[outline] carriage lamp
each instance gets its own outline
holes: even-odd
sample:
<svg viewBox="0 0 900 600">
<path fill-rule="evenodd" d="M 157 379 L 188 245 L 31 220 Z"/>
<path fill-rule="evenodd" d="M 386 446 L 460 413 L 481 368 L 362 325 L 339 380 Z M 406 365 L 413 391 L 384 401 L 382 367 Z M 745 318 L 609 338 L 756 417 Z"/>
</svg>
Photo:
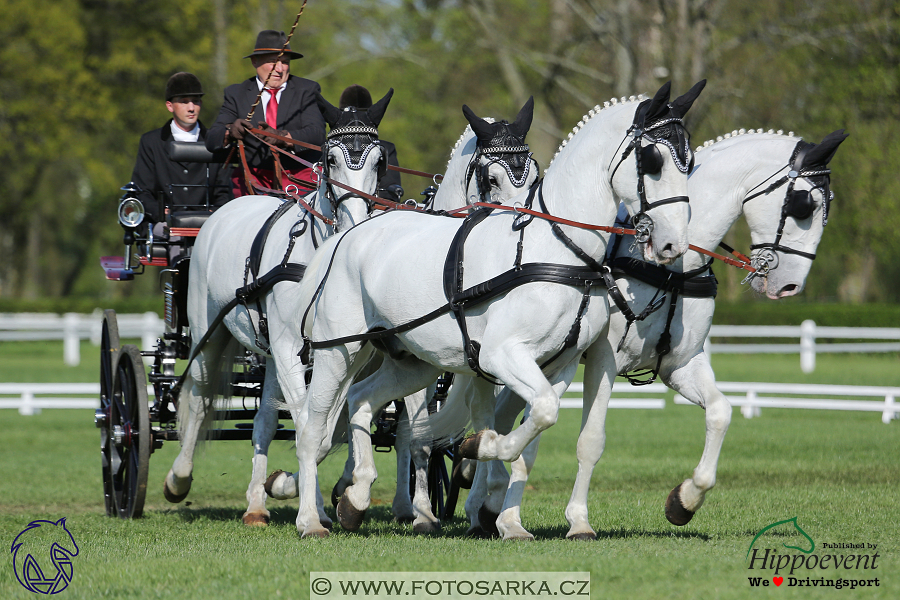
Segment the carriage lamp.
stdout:
<svg viewBox="0 0 900 600">
<path fill-rule="evenodd" d="M 135 228 L 143 222 L 145 214 L 143 204 L 137 198 L 131 197 L 125 197 L 121 202 L 119 206 L 118 215 L 119 222 L 126 228 Z"/>
</svg>

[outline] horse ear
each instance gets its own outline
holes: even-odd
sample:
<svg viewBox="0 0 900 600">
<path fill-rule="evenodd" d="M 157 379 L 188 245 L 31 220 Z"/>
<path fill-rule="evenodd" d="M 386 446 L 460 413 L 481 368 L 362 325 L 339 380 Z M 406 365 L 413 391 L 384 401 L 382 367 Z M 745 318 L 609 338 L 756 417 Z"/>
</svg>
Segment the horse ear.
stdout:
<svg viewBox="0 0 900 600">
<path fill-rule="evenodd" d="M 667 106 L 670 97 L 671 81 L 664 84 L 658 91 L 646 109 L 643 114 L 644 116 L 642 125 L 648 121 L 654 120 Z"/>
<path fill-rule="evenodd" d="M 802 167 L 808 167 L 814 165 L 826 165 L 831 161 L 839 146 L 849 135 L 844 133 L 843 129 L 835 131 L 823 138 L 822 142 L 811 149 L 809 151 L 804 158 Z"/>
<path fill-rule="evenodd" d="M 533 119 L 534 103 L 533 96 L 531 96 L 521 109 L 511 127 L 519 136 L 523 141 L 529 130 Z"/>
<path fill-rule="evenodd" d="M 463 113 L 469 123 L 479 142 L 488 144 L 493 137 L 494 133 L 490 123 L 479 117 L 466 105 L 462 105 L 462 109 Z"/>
<path fill-rule="evenodd" d="M 687 112 L 706 85 L 707 81 L 708 80 L 704 79 L 695 84 L 687 93 L 675 99 L 672 103 L 672 112 L 679 117 L 684 117 Z"/>
<path fill-rule="evenodd" d="M 377 128 L 380 124 L 389 103 L 394 92 L 393 88 L 390 88 L 386 95 L 366 111 L 369 117 Z"/>
<path fill-rule="evenodd" d="M 325 120 L 329 125 L 333 127 L 337 121 L 341 113 L 340 109 L 330 104 L 318 91 L 316 94 L 316 101 L 319 108 L 322 113 Z"/>
</svg>

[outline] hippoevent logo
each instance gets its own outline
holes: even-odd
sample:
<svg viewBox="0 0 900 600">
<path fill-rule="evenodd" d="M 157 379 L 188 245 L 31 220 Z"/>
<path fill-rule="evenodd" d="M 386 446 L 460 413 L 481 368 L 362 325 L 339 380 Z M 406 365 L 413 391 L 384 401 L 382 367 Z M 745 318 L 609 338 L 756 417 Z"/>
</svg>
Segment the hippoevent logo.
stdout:
<svg viewBox="0 0 900 600">
<path fill-rule="evenodd" d="M 748 569 L 755 573 L 748 577 L 750 587 L 781 587 L 830 587 L 835 589 L 880 586 L 879 577 L 870 577 L 877 568 L 880 555 L 877 551 L 877 544 L 863 542 L 819 543 L 820 552 L 816 552 L 816 542 L 798 525 L 797 516 L 767 525 L 756 534 L 747 551 Z M 795 537 L 798 533 L 801 537 L 799 545 L 781 544 L 781 548 L 765 547 L 770 539 L 759 539 L 771 529 L 783 536 Z M 834 571 L 823 576 L 814 577 L 809 573 L 813 571 Z M 783 532 L 791 524 L 796 532 Z M 796 552 L 784 552 L 791 549 Z"/>
<path fill-rule="evenodd" d="M 78 555 L 79 550 L 72 535 L 66 527 L 66 519 L 62 518 L 55 522 L 43 520 L 32 521 L 13 541 L 11 549 L 15 574 L 20 584 L 31 592 L 47 595 L 56 594 L 64 590 L 72 580 L 73 572 L 72 558 Z"/>
</svg>

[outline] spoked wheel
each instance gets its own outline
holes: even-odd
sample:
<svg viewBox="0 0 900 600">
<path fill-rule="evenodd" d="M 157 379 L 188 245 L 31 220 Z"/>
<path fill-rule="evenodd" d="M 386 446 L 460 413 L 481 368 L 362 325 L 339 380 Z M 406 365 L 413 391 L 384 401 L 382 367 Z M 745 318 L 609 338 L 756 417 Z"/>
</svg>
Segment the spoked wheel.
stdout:
<svg viewBox="0 0 900 600">
<path fill-rule="evenodd" d="M 95 415 L 95 424 L 101 431 L 101 465 L 105 508 L 107 516 L 111 516 L 115 514 L 114 508 L 112 482 L 110 468 L 111 453 L 110 446 L 111 400 L 115 365 L 120 345 L 116 314 L 114 310 L 108 309 L 104 312 L 101 333 L 100 375 L 100 406 Z"/>
<path fill-rule="evenodd" d="M 148 476 L 148 466 L 152 441 L 152 433 L 150 425 L 146 377 L 144 366 L 140 352 L 135 345 L 125 345 L 118 351 L 111 390 L 108 448 L 109 466 L 109 478 L 112 494 L 112 514 L 124 519 L 137 518 L 142 515 Z"/>
<path fill-rule="evenodd" d="M 458 489 L 452 490 L 446 462 L 449 458 L 452 464 L 453 452 L 450 448 L 442 448 L 438 450 L 433 450 L 428 461 L 427 476 L 428 490 L 433 514 L 443 521 L 451 519 L 455 510 L 458 497 Z M 410 496 L 414 496 L 416 483 L 415 466 L 411 460 L 410 471 Z"/>
</svg>

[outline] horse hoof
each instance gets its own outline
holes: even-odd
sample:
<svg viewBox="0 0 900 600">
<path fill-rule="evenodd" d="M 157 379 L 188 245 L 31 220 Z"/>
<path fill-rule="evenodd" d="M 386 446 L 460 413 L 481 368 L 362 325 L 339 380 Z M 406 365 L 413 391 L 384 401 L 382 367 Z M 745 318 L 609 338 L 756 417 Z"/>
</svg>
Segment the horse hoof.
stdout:
<svg viewBox="0 0 900 600">
<path fill-rule="evenodd" d="M 268 515 L 261 513 L 245 513 L 242 518 L 243 524 L 248 526 L 265 527 L 269 524 L 270 517 Z"/>
<path fill-rule="evenodd" d="M 451 477 L 452 482 L 462 489 L 471 489 L 474 478 L 474 469 L 470 468 L 470 464 L 466 463 L 471 459 L 466 459 L 458 463 L 453 467 Z"/>
<path fill-rule="evenodd" d="M 336 509 L 338 519 L 343 529 L 350 531 L 358 531 L 365 516 L 366 510 L 359 510 L 354 507 L 346 495 L 341 497 Z"/>
<path fill-rule="evenodd" d="M 323 539 L 329 537 L 330 533 L 327 529 L 315 529 L 310 531 L 304 531 L 302 535 L 301 534 L 301 539 L 308 538 L 316 538 Z"/>
<path fill-rule="evenodd" d="M 492 537 L 499 537 L 500 535 L 496 522 L 499 517 L 499 513 L 493 513 L 483 505 L 479 510 L 478 516 L 481 526 L 484 530 L 487 533 Z"/>
<path fill-rule="evenodd" d="M 576 541 L 592 541 L 596 540 L 596 535 L 592 532 L 584 532 L 568 535 L 566 539 Z"/>
<path fill-rule="evenodd" d="M 483 432 L 479 432 L 468 437 L 460 444 L 459 451 L 459 457 L 466 459 L 473 459 L 477 460 L 478 456 L 478 450 Z"/>
<path fill-rule="evenodd" d="M 274 470 L 269 476 L 266 481 L 264 485 L 264 490 L 268 496 L 274 498 L 272 488 L 276 479 L 285 472 L 281 470 Z"/>
<path fill-rule="evenodd" d="M 168 485 L 167 480 L 164 480 L 164 486 L 163 493 L 165 498 L 168 502 L 176 504 L 182 502 L 186 498 L 189 493 L 190 489 L 190 482 L 192 481 L 192 477 L 189 481 L 188 489 L 182 494 L 176 494 L 171 491 Z"/>
<path fill-rule="evenodd" d="M 438 523 L 426 522 L 418 523 L 413 526 L 413 530 L 414 534 L 428 534 L 435 533 L 441 530 L 441 526 L 439 522 Z"/>
<path fill-rule="evenodd" d="M 680 499 L 680 489 L 681 485 L 674 488 L 670 493 L 666 501 L 665 510 L 665 515 L 668 521 L 674 525 L 679 526 L 683 526 L 690 522 L 695 513 L 685 508 Z"/>
<path fill-rule="evenodd" d="M 522 532 L 518 532 L 513 534 L 509 534 L 503 537 L 503 541 L 522 542 L 527 542 L 534 541 L 534 536 L 528 532 L 523 530 Z"/>
</svg>

